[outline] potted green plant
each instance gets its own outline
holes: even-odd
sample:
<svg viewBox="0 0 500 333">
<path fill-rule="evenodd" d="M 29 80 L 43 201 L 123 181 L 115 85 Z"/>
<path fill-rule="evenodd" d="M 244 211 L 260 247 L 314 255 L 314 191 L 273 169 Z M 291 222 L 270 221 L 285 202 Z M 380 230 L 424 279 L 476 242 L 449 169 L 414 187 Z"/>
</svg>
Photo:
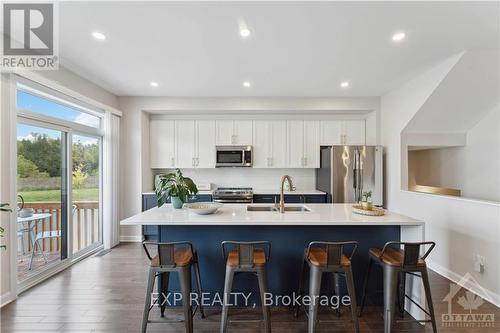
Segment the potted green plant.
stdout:
<svg viewBox="0 0 500 333">
<path fill-rule="evenodd" d="M 1 204 L 0 205 L 0 212 L 12 212 L 12 210 L 10 208 L 8 203 L 3 203 Z M 2 227 L 0 227 L 0 237 L 4 237 L 4 228 Z M 0 245 L 0 249 L 6 249 L 6 246 L 4 245 Z"/>
<path fill-rule="evenodd" d="M 157 196 L 158 207 L 160 207 L 170 199 L 173 207 L 177 209 L 182 208 L 183 204 L 187 201 L 189 196 L 196 195 L 198 191 L 197 187 L 190 177 L 184 177 L 180 169 L 176 169 L 175 172 L 164 175 L 158 177 L 155 192 Z"/>
<path fill-rule="evenodd" d="M 362 209 L 367 210 L 372 210 L 373 208 L 373 204 L 371 200 L 370 200 L 372 196 L 372 191 L 366 191 L 362 193 L 363 199 L 361 202 Z"/>
</svg>

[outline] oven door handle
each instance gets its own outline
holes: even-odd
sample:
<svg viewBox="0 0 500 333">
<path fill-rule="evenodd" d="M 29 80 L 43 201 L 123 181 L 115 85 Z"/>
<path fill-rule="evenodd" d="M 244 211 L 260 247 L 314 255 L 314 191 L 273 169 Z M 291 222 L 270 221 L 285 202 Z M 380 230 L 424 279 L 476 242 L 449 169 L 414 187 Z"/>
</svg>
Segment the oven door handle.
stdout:
<svg viewBox="0 0 500 333">
<path fill-rule="evenodd" d="M 218 199 L 213 199 L 214 202 L 223 203 L 252 203 L 252 200 L 250 199 L 240 199 L 236 200 Z"/>
</svg>

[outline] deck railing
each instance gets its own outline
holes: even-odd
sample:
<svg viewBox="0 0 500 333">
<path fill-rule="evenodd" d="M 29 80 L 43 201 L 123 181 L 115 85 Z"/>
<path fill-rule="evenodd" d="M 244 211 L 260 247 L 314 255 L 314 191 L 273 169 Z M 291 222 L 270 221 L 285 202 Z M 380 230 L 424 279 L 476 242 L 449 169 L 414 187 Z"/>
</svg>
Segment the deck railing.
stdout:
<svg viewBox="0 0 500 333">
<path fill-rule="evenodd" d="M 73 214 L 72 219 L 68 219 L 68 223 L 73 223 L 73 252 L 78 251 L 102 239 L 101 234 L 101 230 L 99 222 L 99 203 L 92 201 L 73 202 L 75 208 L 70 210 Z M 35 230 L 35 234 L 39 232 L 61 230 L 61 204 L 56 202 L 26 202 L 24 208 L 34 208 L 36 213 L 50 213 L 51 217 L 37 223 Z M 43 251 L 50 252 L 55 252 L 60 251 L 61 247 L 60 241 L 60 237 L 56 238 L 44 239 L 41 243 Z M 27 232 L 25 236 L 27 240 L 25 243 L 28 251 L 31 251 L 31 239 Z"/>
</svg>

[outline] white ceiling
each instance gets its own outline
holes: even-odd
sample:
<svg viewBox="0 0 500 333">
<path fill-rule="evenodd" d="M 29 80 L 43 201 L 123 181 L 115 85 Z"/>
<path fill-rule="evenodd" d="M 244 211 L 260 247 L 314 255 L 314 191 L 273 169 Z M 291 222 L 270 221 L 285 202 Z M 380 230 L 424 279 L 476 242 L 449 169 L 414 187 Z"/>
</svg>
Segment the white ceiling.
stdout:
<svg viewBox="0 0 500 333">
<path fill-rule="evenodd" d="M 118 95 L 149 96 L 380 96 L 446 57 L 466 49 L 498 46 L 499 3 L 452 2 L 388 2 L 382 3 L 350 2 L 274 2 L 270 3 L 256 2 L 183 3 L 169 2 L 61 2 L 60 7 L 60 53 L 62 65 Z M 239 34 L 239 22 L 245 22 L 252 31 L 251 38 L 242 39 Z M 399 43 L 392 42 L 391 35 L 404 30 L 408 39 Z M 90 34 L 98 30 L 106 35 L 106 41 L 97 41 Z M 340 81 L 350 81 L 350 88 L 340 88 Z M 252 88 L 243 88 L 242 81 L 251 81 Z M 150 88 L 149 81 L 157 81 L 160 87 Z"/>
</svg>

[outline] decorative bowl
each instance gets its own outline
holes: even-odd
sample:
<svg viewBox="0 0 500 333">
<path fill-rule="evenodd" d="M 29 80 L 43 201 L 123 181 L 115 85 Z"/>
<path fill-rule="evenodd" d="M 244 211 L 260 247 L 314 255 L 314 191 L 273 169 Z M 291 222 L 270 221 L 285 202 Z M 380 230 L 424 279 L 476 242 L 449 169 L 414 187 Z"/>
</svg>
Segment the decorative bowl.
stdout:
<svg viewBox="0 0 500 333">
<path fill-rule="evenodd" d="M 372 207 L 372 209 L 370 210 L 363 209 L 363 207 L 359 204 L 354 204 L 352 207 L 352 212 L 357 214 L 371 216 L 381 216 L 385 215 L 385 210 L 382 208 L 376 207 Z"/>
<path fill-rule="evenodd" d="M 34 215 L 35 211 L 33 208 L 24 208 L 18 211 L 18 217 L 25 218 L 30 217 Z"/>
<path fill-rule="evenodd" d="M 206 215 L 215 213 L 218 209 L 222 207 L 223 205 L 222 203 L 212 202 L 198 202 L 194 203 L 187 203 L 183 205 L 183 208 L 185 208 L 190 211 L 200 215 Z"/>
</svg>

